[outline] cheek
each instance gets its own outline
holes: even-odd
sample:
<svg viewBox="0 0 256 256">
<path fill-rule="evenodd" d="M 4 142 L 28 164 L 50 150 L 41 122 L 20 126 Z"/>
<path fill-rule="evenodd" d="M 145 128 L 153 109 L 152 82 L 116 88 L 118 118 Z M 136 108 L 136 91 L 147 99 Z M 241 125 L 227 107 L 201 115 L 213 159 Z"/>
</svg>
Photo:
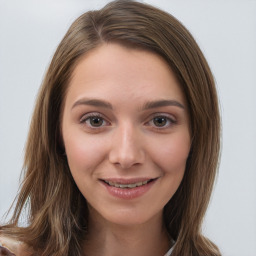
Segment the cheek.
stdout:
<svg viewBox="0 0 256 256">
<path fill-rule="evenodd" d="M 162 170 L 167 174 L 178 175 L 183 175 L 185 169 L 187 158 L 189 154 L 190 150 L 190 138 L 189 134 L 181 135 L 163 139 L 162 143 L 155 143 L 154 152 L 154 159 L 153 159 Z"/>
<path fill-rule="evenodd" d="M 161 171 L 163 177 L 160 184 L 163 189 L 163 201 L 165 205 L 174 194 L 177 190 L 183 178 L 186 166 L 187 159 L 190 151 L 190 138 L 189 134 L 184 136 L 174 136 L 165 140 L 162 145 L 158 144 L 155 148 L 155 155 L 154 162 L 158 167 Z"/>
<path fill-rule="evenodd" d="M 103 143 L 99 143 L 96 139 L 91 138 L 84 135 L 80 136 L 77 134 L 75 135 L 71 135 L 64 138 L 66 152 L 69 165 L 72 175 L 76 175 L 77 173 L 81 174 L 81 172 L 86 175 L 92 172 L 96 165 L 101 162 L 102 158 L 104 158 L 104 150 Z"/>
</svg>

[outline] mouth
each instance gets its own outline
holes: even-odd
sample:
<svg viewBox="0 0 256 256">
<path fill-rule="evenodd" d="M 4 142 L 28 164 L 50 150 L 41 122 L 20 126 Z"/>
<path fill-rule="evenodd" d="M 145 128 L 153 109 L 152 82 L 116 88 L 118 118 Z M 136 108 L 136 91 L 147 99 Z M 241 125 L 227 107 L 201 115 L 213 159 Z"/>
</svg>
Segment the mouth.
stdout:
<svg viewBox="0 0 256 256">
<path fill-rule="evenodd" d="M 114 178 L 100 179 L 100 181 L 104 186 L 109 193 L 116 198 L 122 199 L 129 200 L 141 197 L 143 195 L 152 188 L 156 182 L 158 178 L 148 178 L 144 177 L 146 178 L 136 178 L 128 179 L 118 178 Z"/>
<path fill-rule="evenodd" d="M 124 189 L 130 189 L 143 186 L 157 179 L 148 179 L 146 180 L 145 180 L 137 182 L 118 182 L 107 180 L 102 180 L 103 182 L 112 187 L 114 187 Z"/>
</svg>

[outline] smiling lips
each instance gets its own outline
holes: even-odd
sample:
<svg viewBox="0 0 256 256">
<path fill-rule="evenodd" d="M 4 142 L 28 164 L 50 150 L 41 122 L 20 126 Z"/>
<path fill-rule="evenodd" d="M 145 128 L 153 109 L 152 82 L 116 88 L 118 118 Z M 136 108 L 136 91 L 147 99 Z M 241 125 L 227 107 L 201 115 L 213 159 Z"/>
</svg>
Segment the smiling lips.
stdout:
<svg viewBox="0 0 256 256">
<path fill-rule="evenodd" d="M 101 180 L 102 183 L 110 194 L 115 197 L 123 199 L 133 199 L 141 196 L 147 192 L 155 183 L 157 179 L 157 178 L 153 179 L 147 178 L 143 178 L 138 179 L 133 179 L 129 180 L 119 179 L 107 179 Z"/>
<path fill-rule="evenodd" d="M 104 182 L 113 187 L 125 189 L 128 188 L 132 188 L 139 187 L 143 185 L 145 185 L 151 181 L 152 181 L 152 179 L 148 179 L 150 180 L 147 180 L 135 183 L 127 183 L 129 184 L 119 183 L 111 181 L 104 180 Z"/>
</svg>

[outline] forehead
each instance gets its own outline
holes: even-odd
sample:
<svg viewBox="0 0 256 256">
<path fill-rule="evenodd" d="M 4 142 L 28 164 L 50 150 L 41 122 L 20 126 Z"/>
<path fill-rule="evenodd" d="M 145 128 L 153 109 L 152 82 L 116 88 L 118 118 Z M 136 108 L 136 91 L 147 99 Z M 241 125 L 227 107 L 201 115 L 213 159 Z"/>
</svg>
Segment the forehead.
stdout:
<svg viewBox="0 0 256 256">
<path fill-rule="evenodd" d="M 73 101 L 79 99 L 79 97 L 86 97 L 109 98 L 109 100 L 121 99 L 139 100 L 147 99 L 152 100 L 156 98 L 174 98 L 185 104 L 183 94 L 175 75 L 163 58 L 156 54 L 145 50 L 129 48 L 118 44 L 104 44 L 99 47 L 91 51 L 81 59 L 74 70 L 67 94 L 67 101 Z"/>
</svg>

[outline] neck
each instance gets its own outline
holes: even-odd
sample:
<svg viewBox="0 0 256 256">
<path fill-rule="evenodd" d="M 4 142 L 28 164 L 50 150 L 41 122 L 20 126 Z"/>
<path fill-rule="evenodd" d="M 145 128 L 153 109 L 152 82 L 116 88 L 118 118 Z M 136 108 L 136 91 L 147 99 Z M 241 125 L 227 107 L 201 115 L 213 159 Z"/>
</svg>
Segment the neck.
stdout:
<svg viewBox="0 0 256 256">
<path fill-rule="evenodd" d="M 105 256 L 120 256 L 118 255 L 127 256 L 133 255 L 140 256 L 148 256 L 163 255 L 170 249 L 170 240 L 167 231 L 163 224 L 162 214 L 159 214 L 159 216 L 155 216 L 146 223 L 131 225 L 122 225 L 106 222 L 108 221 L 100 221 L 89 218 L 88 234 L 88 238 L 85 243 L 84 249 L 85 255 L 92 256 L 104 255 Z"/>
</svg>

